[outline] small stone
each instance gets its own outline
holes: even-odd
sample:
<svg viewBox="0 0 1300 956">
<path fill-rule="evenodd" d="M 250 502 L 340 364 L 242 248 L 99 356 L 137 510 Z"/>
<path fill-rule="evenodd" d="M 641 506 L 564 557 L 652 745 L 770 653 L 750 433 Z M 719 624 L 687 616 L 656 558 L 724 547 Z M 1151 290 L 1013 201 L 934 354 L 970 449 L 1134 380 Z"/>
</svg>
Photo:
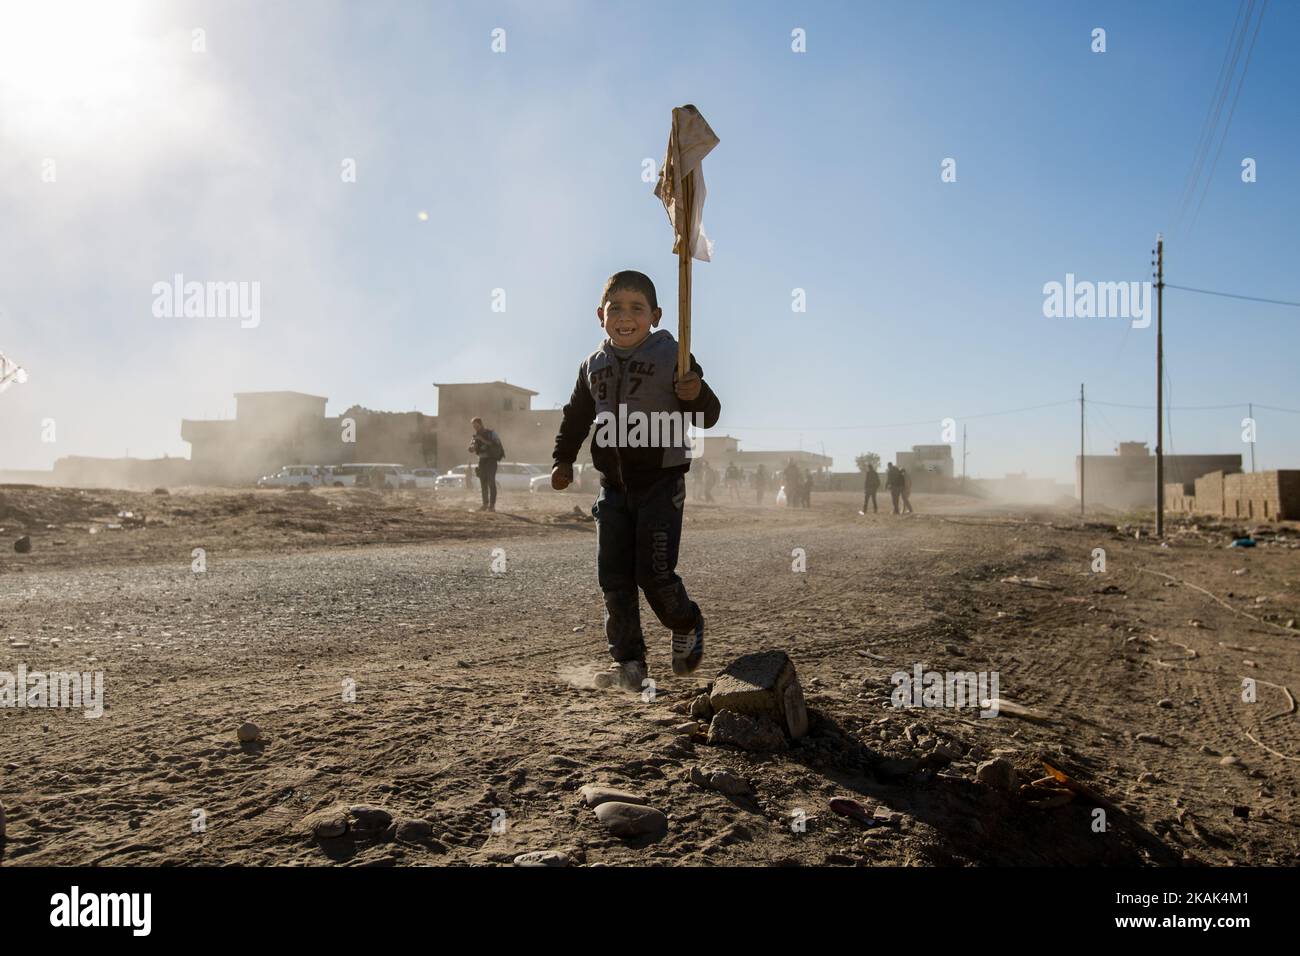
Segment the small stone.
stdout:
<svg viewBox="0 0 1300 956">
<path fill-rule="evenodd" d="M 978 765 L 976 772 L 976 780 L 993 789 L 1003 791 L 1013 791 L 1018 784 L 1019 776 L 1014 764 L 1009 760 L 999 757 L 984 762 Z"/>
<path fill-rule="evenodd" d="M 387 829 L 393 821 L 390 813 L 384 809 L 366 805 L 352 805 L 348 809 L 357 829 L 368 831 L 382 831 Z"/>
<path fill-rule="evenodd" d="M 644 805 L 613 801 L 600 803 L 595 810 L 596 817 L 613 835 L 625 838 L 665 834 L 667 827 L 667 818 L 661 811 Z"/>
<path fill-rule="evenodd" d="M 433 826 L 429 821 L 421 819 L 402 819 L 397 822 L 396 837 L 399 841 L 421 843 L 431 840 L 433 836 L 432 830 Z"/>
<path fill-rule="evenodd" d="M 573 861 L 568 853 L 560 850 L 529 851 L 513 858 L 513 865 L 519 867 L 569 867 Z"/>
<path fill-rule="evenodd" d="M 302 828 L 311 833 L 319 839 L 331 839 L 340 837 L 348 830 L 348 818 L 346 807 L 334 806 L 317 811 L 305 817 L 301 824 Z"/>
<path fill-rule="evenodd" d="M 690 721 L 676 725 L 673 729 L 678 734 L 690 736 L 695 734 L 700 728 L 701 724 L 697 721 Z"/>
<path fill-rule="evenodd" d="M 1172 699 L 1165 698 L 1157 701 L 1157 706 L 1164 709 L 1172 709 L 1175 705 Z"/>
<path fill-rule="evenodd" d="M 718 771 L 710 775 L 708 783 L 711 788 L 725 795 L 733 796 L 751 793 L 750 784 L 745 780 L 727 771 Z"/>
<path fill-rule="evenodd" d="M 1136 741 L 1160 745 L 1166 744 L 1159 735 L 1147 732 L 1142 732 L 1135 735 Z"/>
<path fill-rule="evenodd" d="M 873 818 L 878 821 L 889 826 L 897 826 L 901 823 L 902 815 L 896 812 L 890 811 L 883 808 L 877 808 L 873 814 Z"/>
<path fill-rule="evenodd" d="M 23 554 L 29 553 L 32 549 L 31 538 L 25 535 L 18 538 L 14 543 L 13 548 L 15 552 Z"/>
<path fill-rule="evenodd" d="M 256 724 L 249 722 L 245 722 L 238 728 L 237 735 L 240 742 L 249 743 L 257 740 L 260 735 L 260 729 Z"/>
<path fill-rule="evenodd" d="M 1226 767 L 1239 766 L 1243 763 L 1238 757 L 1229 755 L 1221 758 L 1219 764 Z"/>
<path fill-rule="evenodd" d="M 580 790 L 582 801 L 586 806 L 594 809 L 607 802 L 618 802 L 626 804 L 645 805 L 649 802 L 638 794 L 601 784 L 589 784 L 583 786 Z"/>
<path fill-rule="evenodd" d="M 730 744 L 752 752 L 780 751 L 786 749 L 787 744 L 783 730 L 773 720 L 763 717 L 756 718 L 729 711 L 721 711 L 711 721 L 707 742 L 712 745 Z"/>
<path fill-rule="evenodd" d="M 961 749 L 957 744 L 945 741 L 937 744 L 931 752 L 931 757 L 950 762 L 960 759 L 963 755 Z"/>
<path fill-rule="evenodd" d="M 1158 782 L 1157 776 L 1153 772 L 1147 771 L 1140 774 L 1138 778 L 1138 784 L 1154 784 Z"/>
<path fill-rule="evenodd" d="M 707 720 L 711 718 L 713 714 L 713 709 L 708 694 L 701 694 L 691 701 L 687 711 L 691 717 L 701 720 Z"/>
</svg>

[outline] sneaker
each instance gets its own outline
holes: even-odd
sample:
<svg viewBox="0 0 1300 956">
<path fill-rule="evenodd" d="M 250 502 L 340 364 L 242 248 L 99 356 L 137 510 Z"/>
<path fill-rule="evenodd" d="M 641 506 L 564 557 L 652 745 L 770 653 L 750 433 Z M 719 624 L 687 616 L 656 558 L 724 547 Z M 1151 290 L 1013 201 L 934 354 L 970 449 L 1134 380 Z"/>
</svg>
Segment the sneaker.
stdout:
<svg viewBox="0 0 1300 956">
<path fill-rule="evenodd" d="M 612 663 L 604 674 L 599 674 L 596 681 L 597 687 L 608 687 L 617 686 L 627 690 L 638 692 L 642 691 L 642 684 L 648 675 L 646 662 L 638 660 Z"/>
<path fill-rule="evenodd" d="M 681 676 L 688 675 L 698 668 L 704 653 L 704 622 L 703 615 L 697 611 L 697 620 L 694 631 L 682 634 L 674 633 L 672 637 L 672 665 L 674 674 Z"/>
</svg>

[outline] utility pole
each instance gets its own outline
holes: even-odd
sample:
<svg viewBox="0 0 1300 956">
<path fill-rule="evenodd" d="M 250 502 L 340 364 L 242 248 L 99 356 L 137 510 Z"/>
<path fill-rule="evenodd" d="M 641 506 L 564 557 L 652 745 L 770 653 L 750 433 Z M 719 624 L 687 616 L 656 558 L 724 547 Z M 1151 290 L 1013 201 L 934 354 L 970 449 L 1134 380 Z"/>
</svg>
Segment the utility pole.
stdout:
<svg viewBox="0 0 1300 956">
<path fill-rule="evenodd" d="M 1079 476 L 1080 504 L 1080 516 L 1084 515 L 1085 503 L 1085 454 L 1084 407 L 1085 403 L 1084 388 L 1084 383 L 1081 383 L 1080 390 L 1080 453 Z"/>
<path fill-rule="evenodd" d="M 967 456 L 966 446 L 967 426 L 963 422 L 962 455 L 962 490 L 965 492 L 967 476 L 967 466 L 966 462 Z"/>
<path fill-rule="evenodd" d="M 1156 536 L 1162 539 L 1164 523 L 1163 408 L 1163 237 L 1158 233 L 1156 250 L 1157 328 L 1156 371 L 1157 389 L 1156 494 Z"/>
<path fill-rule="evenodd" d="M 1250 447 L 1251 461 L 1251 470 L 1253 474 L 1256 470 L 1255 463 L 1255 450 L 1256 428 L 1253 413 L 1253 402 L 1248 404 L 1251 438 Z"/>
</svg>

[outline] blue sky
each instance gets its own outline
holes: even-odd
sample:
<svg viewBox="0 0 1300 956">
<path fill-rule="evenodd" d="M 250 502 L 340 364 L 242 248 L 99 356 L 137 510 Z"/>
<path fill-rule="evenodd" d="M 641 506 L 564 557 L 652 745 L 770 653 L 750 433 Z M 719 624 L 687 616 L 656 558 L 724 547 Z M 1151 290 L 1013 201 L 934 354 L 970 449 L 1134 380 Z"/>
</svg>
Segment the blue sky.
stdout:
<svg viewBox="0 0 1300 956">
<path fill-rule="evenodd" d="M 991 417 L 970 416 L 1075 399 L 1153 405 L 1154 332 L 1117 319 L 1045 319 L 1044 282 L 1147 280 L 1155 232 L 1165 230 L 1168 282 L 1300 301 L 1296 268 L 1300 6 L 1269 2 L 1227 137 L 1193 230 L 1172 227 L 1238 8 L 1237 3 L 667 3 L 191 2 L 49 3 L 0 12 L 0 243 L 0 350 L 27 367 L 31 380 L 0 395 L 0 468 L 48 468 L 61 455 L 186 455 L 179 419 L 232 415 L 234 391 L 288 388 L 328 396 L 330 415 L 351 406 L 436 412 L 435 381 L 504 379 L 536 389 L 540 408 L 564 403 L 580 359 L 600 341 L 594 312 L 603 278 L 620 268 L 642 268 L 658 282 L 666 327 L 676 331 L 676 271 L 667 219 L 641 175 L 644 158 L 662 159 L 672 106 L 694 102 L 722 140 L 705 165 L 714 262 L 695 264 L 693 349 L 724 406 L 719 428 L 752 448 L 824 448 L 844 470 L 862 450 L 883 454 L 938 440 L 943 417 L 968 426 L 971 474 L 1023 472 L 1070 481 L 1079 440 L 1077 404 Z M 1165 317 L 1174 452 L 1241 453 L 1241 408 L 1178 411 L 1178 406 L 1244 403 L 1299 409 L 1300 310 L 1167 291 Z M 243 329 L 236 319 L 154 318 L 152 285 L 179 272 L 188 279 L 261 283 L 260 325 Z M 1089 452 L 1107 454 L 1118 440 L 1154 440 L 1153 411 L 1090 405 Z M 1300 414 L 1258 409 L 1260 468 L 1300 467 Z M 1241 158 L 1257 161 L 1258 182 L 1241 183 Z M 791 52 L 792 29 L 806 30 L 807 53 Z M 957 182 L 940 182 L 943 159 L 956 159 Z M 807 312 L 791 312 L 792 289 L 805 289 Z M 492 53 L 492 29 L 506 30 L 506 53 Z M 1106 53 L 1090 50 L 1095 27 L 1106 29 Z M 55 420 L 57 441 L 41 442 L 43 420 Z M 344 159 L 356 160 L 356 183 L 341 180 Z M 491 311 L 496 288 L 506 290 L 506 312 Z M 205 52 L 192 52 L 193 29 L 204 30 Z M 41 181 L 52 158 L 58 179 Z"/>
</svg>

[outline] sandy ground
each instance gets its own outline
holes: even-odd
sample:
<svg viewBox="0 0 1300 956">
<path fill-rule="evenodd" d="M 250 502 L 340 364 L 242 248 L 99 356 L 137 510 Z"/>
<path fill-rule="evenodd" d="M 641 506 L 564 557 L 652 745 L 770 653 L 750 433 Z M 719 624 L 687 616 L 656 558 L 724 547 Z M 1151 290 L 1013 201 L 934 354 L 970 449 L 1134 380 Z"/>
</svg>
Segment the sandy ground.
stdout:
<svg viewBox="0 0 1300 956">
<path fill-rule="evenodd" d="M 1300 861 L 1300 743 L 1293 695 L 1300 689 L 1300 530 L 1275 527 L 1253 550 L 1229 549 L 1231 526 L 1177 523 L 1165 548 L 1122 520 L 1082 522 L 1065 514 L 994 512 L 963 500 L 918 497 L 916 517 L 858 516 L 855 496 L 819 495 L 810 511 L 689 503 L 680 571 L 709 618 L 707 660 L 691 679 L 671 676 L 668 638 L 644 607 L 654 697 L 592 687 L 592 676 L 606 665 L 588 498 L 574 495 L 506 495 L 498 515 L 471 514 L 469 497 L 426 493 L 182 491 L 161 495 L 0 487 L 0 671 L 102 670 L 107 705 L 97 720 L 69 710 L 0 707 L 0 797 L 8 822 L 2 864 L 500 864 L 526 851 L 560 849 L 586 865 L 1295 864 Z M 783 753 L 753 754 L 677 734 L 681 711 L 729 659 L 757 649 L 783 649 L 794 659 L 813 717 L 810 735 Z M 1038 711 L 1048 723 L 950 708 L 898 709 L 890 705 L 891 673 L 924 669 L 998 672 L 1001 697 Z M 1048 809 L 975 781 L 978 763 L 1005 755 L 1027 780 L 1043 776 L 1044 758 L 1111 802 L 1101 833 L 1089 798 Z M 666 836 L 627 841 L 610 835 L 578 798 L 588 782 L 631 789 L 669 816 Z M 320 840 L 303 826 L 310 812 L 361 803 L 428 825 Z M 695 767 L 727 770 L 752 784 L 752 794 L 729 797 L 688 781 Z M 851 797 L 890 822 L 868 828 L 827 809 L 832 797 Z M 261 740 L 240 744 L 235 731 L 246 720 L 261 727 Z M 33 553 L 13 554 L 12 538 L 30 533 Z M 1254 679 L 1258 700 L 1243 703 L 1243 679 Z M 1092 571 L 1094 549 L 1105 549 L 1106 572 Z M 191 569 L 197 547 L 205 548 L 206 571 Z"/>
</svg>

